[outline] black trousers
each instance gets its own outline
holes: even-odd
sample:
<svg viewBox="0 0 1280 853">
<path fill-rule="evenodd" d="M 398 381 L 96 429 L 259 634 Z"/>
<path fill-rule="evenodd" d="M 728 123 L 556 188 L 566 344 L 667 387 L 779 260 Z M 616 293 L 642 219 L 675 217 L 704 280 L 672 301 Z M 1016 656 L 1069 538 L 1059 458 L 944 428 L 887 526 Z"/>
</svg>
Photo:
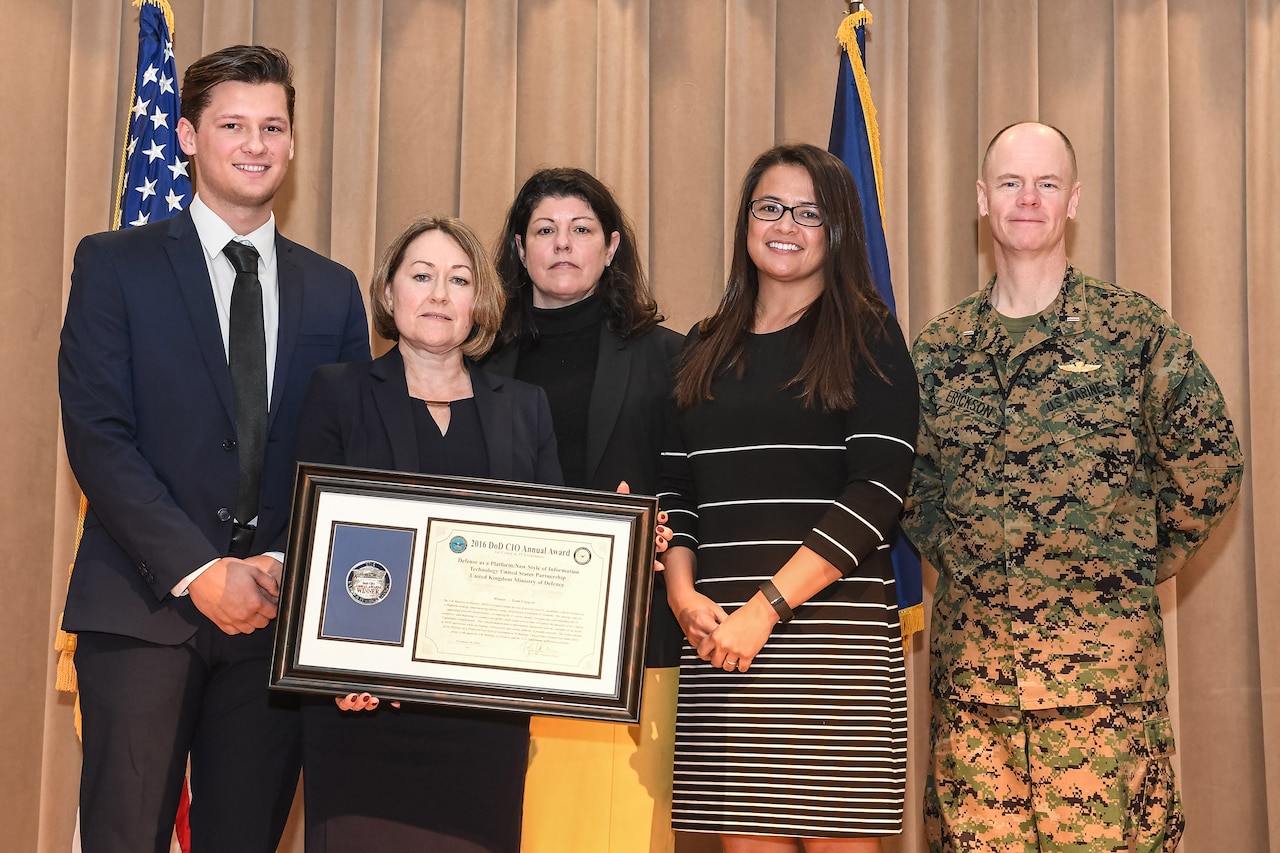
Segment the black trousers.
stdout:
<svg viewBox="0 0 1280 853">
<path fill-rule="evenodd" d="M 186 644 L 165 647 L 129 637 L 89 632 L 79 634 L 75 656 L 83 721 L 83 757 L 80 802 L 83 853 L 167 853 L 189 753 L 192 795 L 190 818 L 193 853 L 270 853 L 277 848 L 295 795 L 301 759 L 299 717 L 294 697 L 270 695 L 267 688 L 274 626 L 245 635 L 227 635 L 207 621 Z"/>
</svg>

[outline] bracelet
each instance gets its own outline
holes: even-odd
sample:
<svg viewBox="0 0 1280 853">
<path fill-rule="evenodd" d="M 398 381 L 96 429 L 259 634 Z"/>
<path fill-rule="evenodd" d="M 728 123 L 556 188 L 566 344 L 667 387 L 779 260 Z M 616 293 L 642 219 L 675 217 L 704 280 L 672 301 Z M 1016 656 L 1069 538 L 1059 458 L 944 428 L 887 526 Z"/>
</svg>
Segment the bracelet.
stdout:
<svg viewBox="0 0 1280 853">
<path fill-rule="evenodd" d="M 764 594 L 770 605 L 778 615 L 780 622 L 784 623 L 790 621 L 794 615 L 793 610 L 771 580 L 767 580 L 760 585 L 759 590 Z"/>
</svg>

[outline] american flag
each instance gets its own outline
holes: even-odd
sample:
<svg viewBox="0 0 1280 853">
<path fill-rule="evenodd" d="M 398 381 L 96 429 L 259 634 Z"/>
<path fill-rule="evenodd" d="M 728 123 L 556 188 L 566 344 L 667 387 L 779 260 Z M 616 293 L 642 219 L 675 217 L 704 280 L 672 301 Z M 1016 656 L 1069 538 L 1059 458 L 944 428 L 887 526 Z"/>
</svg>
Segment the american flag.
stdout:
<svg viewBox="0 0 1280 853">
<path fill-rule="evenodd" d="M 112 227 L 117 228 L 143 225 L 170 217 L 191 203 L 192 191 L 188 160 L 179 147 L 176 128 L 180 112 L 179 89 L 171 35 L 172 12 L 165 0 L 134 0 L 140 10 L 137 70 L 126 131 Z"/>
</svg>

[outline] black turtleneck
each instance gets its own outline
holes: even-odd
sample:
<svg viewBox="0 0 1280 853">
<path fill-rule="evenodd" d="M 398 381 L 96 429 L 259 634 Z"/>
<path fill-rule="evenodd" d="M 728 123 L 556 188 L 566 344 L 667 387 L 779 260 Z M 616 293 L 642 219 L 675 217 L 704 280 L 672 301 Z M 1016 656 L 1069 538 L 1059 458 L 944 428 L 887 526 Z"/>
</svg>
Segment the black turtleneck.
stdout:
<svg viewBox="0 0 1280 853">
<path fill-rule="evenodd" d="M 597 293 L 573 305 L 554 309 L 532 308 L 533 321 L 538 333 L 538 339 L 522 342 L 515 370 L 515 378 L 542 386 L 548 396 L 565 484 L 574 487 L 587 487 L 586 462 L 587 421 L 590 397 L 597 366 L 601 329 L 604 319 L 601 299 Z"/>
</svg>

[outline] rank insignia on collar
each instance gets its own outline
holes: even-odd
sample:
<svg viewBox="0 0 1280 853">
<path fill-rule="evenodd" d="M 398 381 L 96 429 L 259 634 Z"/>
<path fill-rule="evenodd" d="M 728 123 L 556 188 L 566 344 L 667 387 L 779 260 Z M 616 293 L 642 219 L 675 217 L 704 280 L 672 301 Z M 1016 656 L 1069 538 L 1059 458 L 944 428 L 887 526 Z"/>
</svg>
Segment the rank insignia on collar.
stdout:
<svg viewBox="0 0 1280 853">
<path fill-rule="evenodd" d="M 1099 369 L 1101 365 L 1096 363 L 1086 363 L 1078 358 L 1076 361 L 1058 365 L 1061 370 L 1072 373 L 1086 373 Z"/>
</svg>

